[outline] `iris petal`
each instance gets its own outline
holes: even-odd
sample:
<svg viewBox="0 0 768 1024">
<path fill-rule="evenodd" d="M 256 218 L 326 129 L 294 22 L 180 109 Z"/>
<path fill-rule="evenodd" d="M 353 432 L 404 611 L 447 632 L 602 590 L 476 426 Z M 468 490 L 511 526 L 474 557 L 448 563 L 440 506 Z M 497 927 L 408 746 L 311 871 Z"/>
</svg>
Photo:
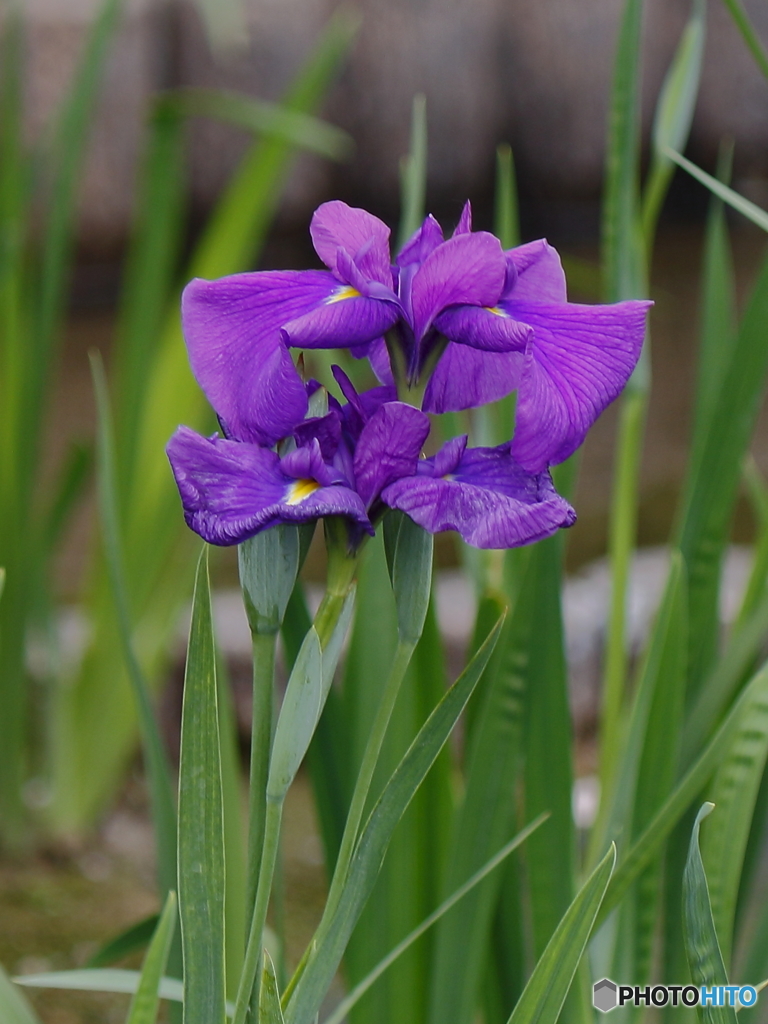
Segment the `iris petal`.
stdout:
<svg viewBox="0 0 768 1024">
<path fill-rule="evenodd" d="M 510 454 L 508 444 L 499 448 L 467 449 L 448 479 L 423 475 L 398 480 L 383 491 L 382 498 L 389 506 L 402 510 L 430 533 L 456 529 L 468 544 L 481 548 L 505 548 L 521 546 L 541 539 L 575 523 L 575 514 L 571 506 L 557 494 L 548 473 L 533 475 L 525 472 Z"/>
<path fill-rule="evenodd" d="M 613 305 L 595 306 L 509 302 L 504 305 L 514 318 L 529 324 L 535 330 L 528 348 L 519 388 L 512 452 L 522 465 L 531 472 L 538 472 L 548 465 L 562 462 L 580 446 L 593 422 L 623 389 L 639 357 L 645 333 L 646 315 L 650 302 L 630 301 Z"/>
<path fill-rule="evenodd" d="M 369 533 L 373 531 L 360 497 L 350 488 L 336 485 L 316 488 L 307 493 L 307 481 L 294 479 L 282 472 L 278 455 L 257 445 L 218 438 L 207 439 L 182 426 L 169 441 L 167 451 L 180 493 L 187 525 L 211 544 L 228 545 L 240 543 L 264 529 L 280 523 L 307 522 L 323 516 L 340 515 L 350 518 Z M 303 495 L 299 500 L 295 500 L 300 490 Z"/>
</svg>

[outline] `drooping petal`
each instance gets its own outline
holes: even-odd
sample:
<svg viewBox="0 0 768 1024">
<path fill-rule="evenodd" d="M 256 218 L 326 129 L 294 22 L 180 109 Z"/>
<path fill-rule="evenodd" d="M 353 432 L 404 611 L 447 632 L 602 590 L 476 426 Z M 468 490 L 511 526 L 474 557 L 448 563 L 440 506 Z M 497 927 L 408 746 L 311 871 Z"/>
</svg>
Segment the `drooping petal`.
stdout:
<svg viewBox="0 0 768 1024">
<path fill-rule="evenodd" d="M 548 473 L 533 475 L 526 473 L 509 454 L 509 444 L 498 448 L 467 449 L 454 471 L 446 477 L 431 477 L 425 474 L 398 480 L 384 490 L 382 497 L 386 504 L 405 512 L 426 530 L 434 533 L 450 529 L 457 530 L 468 543 L 480 548 L 509 548 L 528 544 L 551 535 L 559 529 L 572 525 L 576 518 L 572 507 L 556 493 Z"/>
<path fill-rule="evenodd" d="M 523 351 L 531 332 L 530 327 L 515 320 L 506 312 L 498 306 L 492 308 L 463 305 L 450 307 L 437 316 L 434 322 L 435 328 L 451 341 L 486 351 L 502 352 L 513 351 Z"/>
<path fill-rule="evenodd" d="M 305 522 L 328 515 L 343 515 L 353 520 L 369 533 L 373 531 L 359 496 L 348 487 L 338 486 L 321 487 L 313 480 L 298 480 L 285 474 L 275 453 L 259 446 L 220 438 L 206 439 L 188 428 L 180 427 L 170 440 L 167 450 L 179 490 L 187 524 L 210 544 L 229 545 L 240 543 L 264 529 L 280 523 Z"/>
<path fill-rule="evenodd" d="M 414 333 L 417 339 L 423 337 L 437 315 L 449 306 L 465 304 L 490 307 L 495 306 L 501 294 L 505 278 L 505 259 L 498 239 L 486 232 L 455 236 L 435 249 L 419 268 L 413 279 L 411 293 Z"/>
<path fill-rule="evenodd" d="M 367 345 L 352 350 L 352 355 L 356 358 L 368 358 L 375 375 L 382 384 L 388 386 L 394 386 L 394 378 L 392 372 L 389 354 L 384 339 L 380 338 Z"/>
<path fill-rule="evenodd" d="M 355 346 L 368 343 L 379 337 L 393 325 L 399 316 L 399 309 L 395 302 L 365 297 L 350 289 L 345 289 L 332 296 L 305 314 L 284 324 L 283 335 L 290 346 L 304 348 L 338 348 Z"/>
<path fill-rule="evenodd" d="M 506 396 L 518 387 L 523 369 L 525 357 L 523 352 L 484 352 L 474 348 L 454 343 L 450 343 L 436 365 L 426 388 L 422 408 L 431 413 L 458 411 L 483 405 Z"/>
<path fill-rule="evenodd" d="M 389 246 L 390 230 L 380 219 L 362 209 L 351 207 L 338 199 L 321 205 L 314 213 L 310 227 L 310 232 L 316 252 L 330 270 L 337 270 L 337 255 L 339 248 L 347 251 L 365 277 L 391 287 L 392 283 Z"/>
<path fill-rule="evenodd" d="M 414 264 L 420 264 L 440 245 L 444 242 L 443 232 L 437 220 L 430 213 L 422 224 L 406 243 L 396 258 L 396 265 L 401 268 Z"/>
<path fill-rule="evenodd" d="M 381 406 L 364 426 L 357 443 L 354 460 L 355 488 L 368 508 L 385 487 L 400 477 L 415 473 L 418 460 L 430 429 L 429 419 L 424 413 L 406 404 L 398 402 L 390 402 Z"/>
<path fill-rule="evenodd" d="M 280 329 L 284 323 L 326 303 L 342 287 L 329 271 L 241 273 L 215 281 L 193 280 L 185 289 L 182 298 L 182 324 L 193 373 L 213 407 L 225 423 L 231 437 L 271 445 L 289 433 L 304 416 L 307 408 L 306 391 L 281 340 Z"/>
<path fill-rule="evenodd" d="M 631 301 L 606 306 L 524 303 L 515 301 L 504 304 L 512 316 L 533 326 L 534 334 L 527 351 L 519 389 L 512 453 L 527 470 L 537 473 L 548 465 L 562 462 L 579 447 L 592 423 L 623 389 L 639 357 L 645 333 L 646 314 L 651 302 Z"/>
<path fill-rule="evenodd" d="M 567 298 L 566 281 L 559 254 L 545 239 L 539 239 L 507 251 L 506 256 L 511 260 L 516 272 L 512 277 L 512 289 L 508 297 L 527 302 L 565 302 Z"/>
</svg>

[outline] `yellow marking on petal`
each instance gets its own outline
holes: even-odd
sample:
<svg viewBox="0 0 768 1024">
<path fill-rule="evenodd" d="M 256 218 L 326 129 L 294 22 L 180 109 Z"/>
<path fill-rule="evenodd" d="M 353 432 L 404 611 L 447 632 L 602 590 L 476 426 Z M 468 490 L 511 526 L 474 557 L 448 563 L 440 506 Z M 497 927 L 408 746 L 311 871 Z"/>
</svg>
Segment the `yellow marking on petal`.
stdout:
<svg viewBox="0 0 768 1024">
<path fill-rule="evenodd" d="M 499 317 L 508 318 L 508 314 L 498 307 L 482 307 L 487 311 Z"/>
<path fill-rule="evenodd" d="M 347 286 L 341 288 L 338 290 L 326 300 L 326 304 L 330 304 L 356 297 L 360 297 L 361 293 L 351 286 Z"/>
<path fill-rule="evenodd" d="M 289 486 L 285 500 L 286 504 L 291 505 L 296 505 L 300 503 L 321 487 L 320 484 L 313 479 L 307 478 L 302 478 L 297 480 Z"/>
</svg>

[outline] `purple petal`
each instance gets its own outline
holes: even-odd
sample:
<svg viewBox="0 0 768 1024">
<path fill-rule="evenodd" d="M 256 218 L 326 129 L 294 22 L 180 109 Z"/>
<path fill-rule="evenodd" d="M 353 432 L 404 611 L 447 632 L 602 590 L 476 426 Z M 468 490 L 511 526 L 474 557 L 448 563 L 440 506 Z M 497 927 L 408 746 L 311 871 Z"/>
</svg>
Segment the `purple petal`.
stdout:
<svg viewBox="0 0 768 1024">
<path fill-rule="evenodd" d="M 514 283 L 509 297 L 526 302 L 565 302 L 567 298 L 566 281 L 560 258 L 556 250 L 543 238 L 507 251 L 506 255 L 513 264 L 517 274 L 512 277 Z"/>
<path fill-rule="evenodd" d="M 498 240 L 490 233 L 480 232 L 454 237 L 438 247 L 430 254 L 414 276 L 412 290 L 413 330 L 417 339 L 423 337 L 437 315 L 448 306 L 465 304 L 494 307 L 501 294 L 505 278 L 505 259 Z"/>
<path fill-rule="evenodd" d="M 456 343 L 450 343 L 438 362 L 426 388 L 422 407 L 426 412 L 439 413 L 473 408 L 503 398 L 519 386 L 525 360 L 523 352 L 486 352 Z"/>
<path fill-rule="evenodd" d="M 335 469 L 324 462 L 321 446 L 318 438 L 313 438 L 309 444 L 294 450 L 280 459 L 280 469 L 287 476 L 294 480 L 313 480 L 322 487 L 347 483 Z"/>
<path fill-rule="evenodd" d="M 418 460 L 430 429 L 429 419 L 423 412 L 401 402 L 389 402 L 379 408 L 362 430 L 356 448 L 354 461 L 355 487 L 368 508 L 384 487 L 401 477 L 415 473 Z"/>
<path fill-rule="evenodd" d="M 214 281 L 194 280 L 185 289 L 182 298 L 182 323 L 193 373 L 213 407 L 225 423 L 229 434 L 239 439 L 270 444 L 287 435 L 305 415 L 307 404 L 305 388 L 281 339 L 280 330 L 283 324 L 323 304 L 342 287 L 330 272 L 281 271 L 239 274 Z"/>
<path fill-rule="evenodd" d="M 284 337 L 291 346 L 305 348 L 335 348 L 348 347 L 368 343 L 378 338 L 392 326 L 398 318 L 399 310 L 394 303 L 364 297 L 349 289 L 345 289 L 303 315 L 284 324 Z"/>
<path fill-rule="evenodd" d="M 576 518 L 572 507 L 556 493 L 548 472 L 534 476 L 523 471 L 509 454 L 509 445 L 498 448 L 470 449 L 465 453 L 455 471 L 447 477 L 431 478 L 425 475 L 400 479 L 385 489 L 381 497 L 391 507 L 400 509 L 431 533 L 456 529 L 468 543 L 480 548 L 505 548 L 521 546 L 551 535 L 560 528 L 572 525 Z"/>
<path fill-rule="evenodd" d="M 336 200 L 322 204 L 315 212 L 310 225 L 310 232 L 315 249 L 322 260 L 332 270 L 337 270 L 337 255 L 339 248 L 347 251 L 365 277 L 391 287 L 392 281 L 389 246 L 390 230 L 383 222 L 363 209 L 350 207 L 344 202 Z"/>
<path fill-rule="evenodd" d="M 343 515 L 352 519 L 369 532 L 373 531 L 359 496 L 349 488 L 341 486 L 319 487 L 314 490 L 282 472 L 278 456 L 270 450 L 255 445 L 218 438 L 206 439 L 188 428 L 180 427 L 169 441 L 167 451 L 181 496 L 186 521 L 190 528 L 211 544 L 226 545 L 240 543 L 264 529 L 279 523 L 305 522 L 328 515 Z"/>
<path fill-rule="evenodd" d="M 463 234 L 471 233 L 472 229 L 472 214 L 470 201 L 468 199 L 463 208 L 461 216 L 454 232 L 454 237 Z"/>
<path fill-rule="evenodd" d="M 392 373 L 389 355 L 384 338 L 379 338 L 369 345 L 363 346 L 351 352 L 355 358 L 368 358 L 372 368 L 377 378 L 383 385 L 394 386 L 394 378 Z"/>
<path fill-rule="evenodd" d="M 396 259 L 396 265 L 400 268 L 414 264 L 421 264 L 439 245 L 443 244 L 444 239 L 441 227 L 432 215 L 428 215 L 420 227 L 405 244 Z"/>
<path fill-rule="evenodd" d="M 507 312 L 498 307 L 490 308 L 464 305 L 451 307 L 438 315 L 434 322 L 435 328 L 449 340 L 486 351 L 502 352 L 513 351 L 523 351 L 531 332 L 531 328 L 514 320 Z"/>
<path fill-rule="evenodd" d="M 518 397 L 512 453 L 528 471 L 537 472 L 551 464 L 562 462 L 579 447 L 592 423 L 624 387 L 639 357 L 645 333 L 646 314 L 651 302 L 629 301 L 613 305 L 599 306 L 510 302 L 505 304 L 512 316 L 534 327 L 534 334 L 527 352 Z"/>
<path fill-rule="evenodd" d="M 332 408 L 326 416 L 306 419 L 295 428 L 294 437 L 299 445 L 306 446 L 313 438 L 318 440 L 324 461 L 331 461 L 336 453 L 341 439 L 341 417 L 339 411 Z"/>
</svg>

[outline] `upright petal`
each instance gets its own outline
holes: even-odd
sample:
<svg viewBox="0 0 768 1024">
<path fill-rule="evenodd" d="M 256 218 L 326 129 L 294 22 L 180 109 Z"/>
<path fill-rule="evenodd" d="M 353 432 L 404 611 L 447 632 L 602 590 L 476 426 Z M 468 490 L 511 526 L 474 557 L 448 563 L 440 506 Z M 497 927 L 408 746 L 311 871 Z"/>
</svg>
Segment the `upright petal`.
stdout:
<svg viewBox="0 0 768 1024">
<path fill-rule="evenodd" d="M 396 265 L 401 268 L 413 264 L 420 264 L 440 245 L 444 242 L 443 232 L 437 220 L 430 213 L 422 224 L 405 244 L 396 258 Z"/>
<path fill-rule="evenodd" d="M 418 460 L 430 429 L 429 419 L 424 413 L 406 404 L 398 402 L 389 402 L 379 408 L 363 428 L 357 443 L 354 460 L 355 486 L 367 508 L 378 496 L 384 487 L 400 477 L 415 473 Z"/>
<path fill-rule="evenodd" d="M 426 388 L 422 407 L 426 412 L 435 413 L 458 411 L 483 405 L 506 396 L 518 387 L 523 369 L 525 357 L 523 352 L 493 352 L 483 351 L 452 342 L 448 346 L 435 367 Z"/>
<path fill-rule="evenodd" d="M 471 233 L 472 229 L 472 217 L 471 204 L 469 200 L 467 200 L 464 206 L 458 223 L 454 231 L 454 237 L 458 235 Z"/>
<path fill-rule="evenodd" d="M 185 288 L 182 298 L 182 324 L 193 373 L 213 407 L 225 423 L 229 434 L 239 439 L 269 444 L 288 434 L 304 416 L 307 408 L 306 392 L 281 339 L 280 329 L 284 323 L 322 305 L 340 289 L 339 283 L 328 271 L 241 273 L 214 281 L 194 280 Z"/>
<path fill-rule="evenodd" d="M 540 239 L 507 251 L 506 255 L 512 262 L 517 273 L 513 278 L 514 285 L 509 297 L 519 301 L 530 302 L 565 302 L 567 298 L 566 281 L 559 254 L 545 239 Z"/>
<path fill-rule="evenodd" d="M 573 524 L 576 518 L 572 507 L 556 493 L 548 473 L 532 475 L 522 470 L 509 453 L 509 444 L 497 448 L 468 449 L 452 473 L 434 478 L 424 474 L 398 480 L 384 490 L 382 496 L 386 504 L 405 512 L 425 529 L 433 533 L 456 529 L 468 543 L 480 548 L 507 548 L 525 545 L 551 535 L 559 529 Z"/>
<path fill-rule="evenodd" d="M 218 545 L 236 544 L 277 523 L 305 522 L 328 515 L 346 515 L 369 532 L 373 531 L 359 496 L 346 486 L 315 486 L 314 480 L 298 481 L 282 472 L 278 456 L 270 450 L 255 445 L 218 438 L 207 439 L 182 426 L 171 438 L 167 450 L 182 500 L 185 518 L 189 527 L 210 543 Z"/>
<path fill-rule="evenodd" d="M 512 453 L 527 470 L 538 473 L 548 465 L 562 462 L 581 445 L 590 426 L 623 389 L 639 357 L 645 333 L 646 314 L 651 302 L 631 301 L 606 306 L 524 303 L 515 301 L 504 304 L 511 315 L 533 327 L 534 333 L 527 352 L 519 390 Z"/>
<path fill-rule="evenodd" d="M 351 256 L 362 273 L 370 280 L 374 280 L 391 287 L 392 282 L 389 245 L 390 230 L 380 219 L 362 209 L 350 207 L 339 199 L 322 204 L 315 212 L 310 225 L 310 232 L 316 252 L 330 270 L 337 270 L 337 250 L 342 248 Z"/>
<path fill-rule="evenodd" d="M 499 241 L 490 233 L 481 232 L 456 236 L 434 250 L 427 258 L 414 276 L 412 288 L 413 329 L 417 339 L 423 337 L 437 315 L 449 306 L 465 304 L 490 307 L 495 306 L 501 294 L 505 278 L 505 260 Z"/>
</svg>

